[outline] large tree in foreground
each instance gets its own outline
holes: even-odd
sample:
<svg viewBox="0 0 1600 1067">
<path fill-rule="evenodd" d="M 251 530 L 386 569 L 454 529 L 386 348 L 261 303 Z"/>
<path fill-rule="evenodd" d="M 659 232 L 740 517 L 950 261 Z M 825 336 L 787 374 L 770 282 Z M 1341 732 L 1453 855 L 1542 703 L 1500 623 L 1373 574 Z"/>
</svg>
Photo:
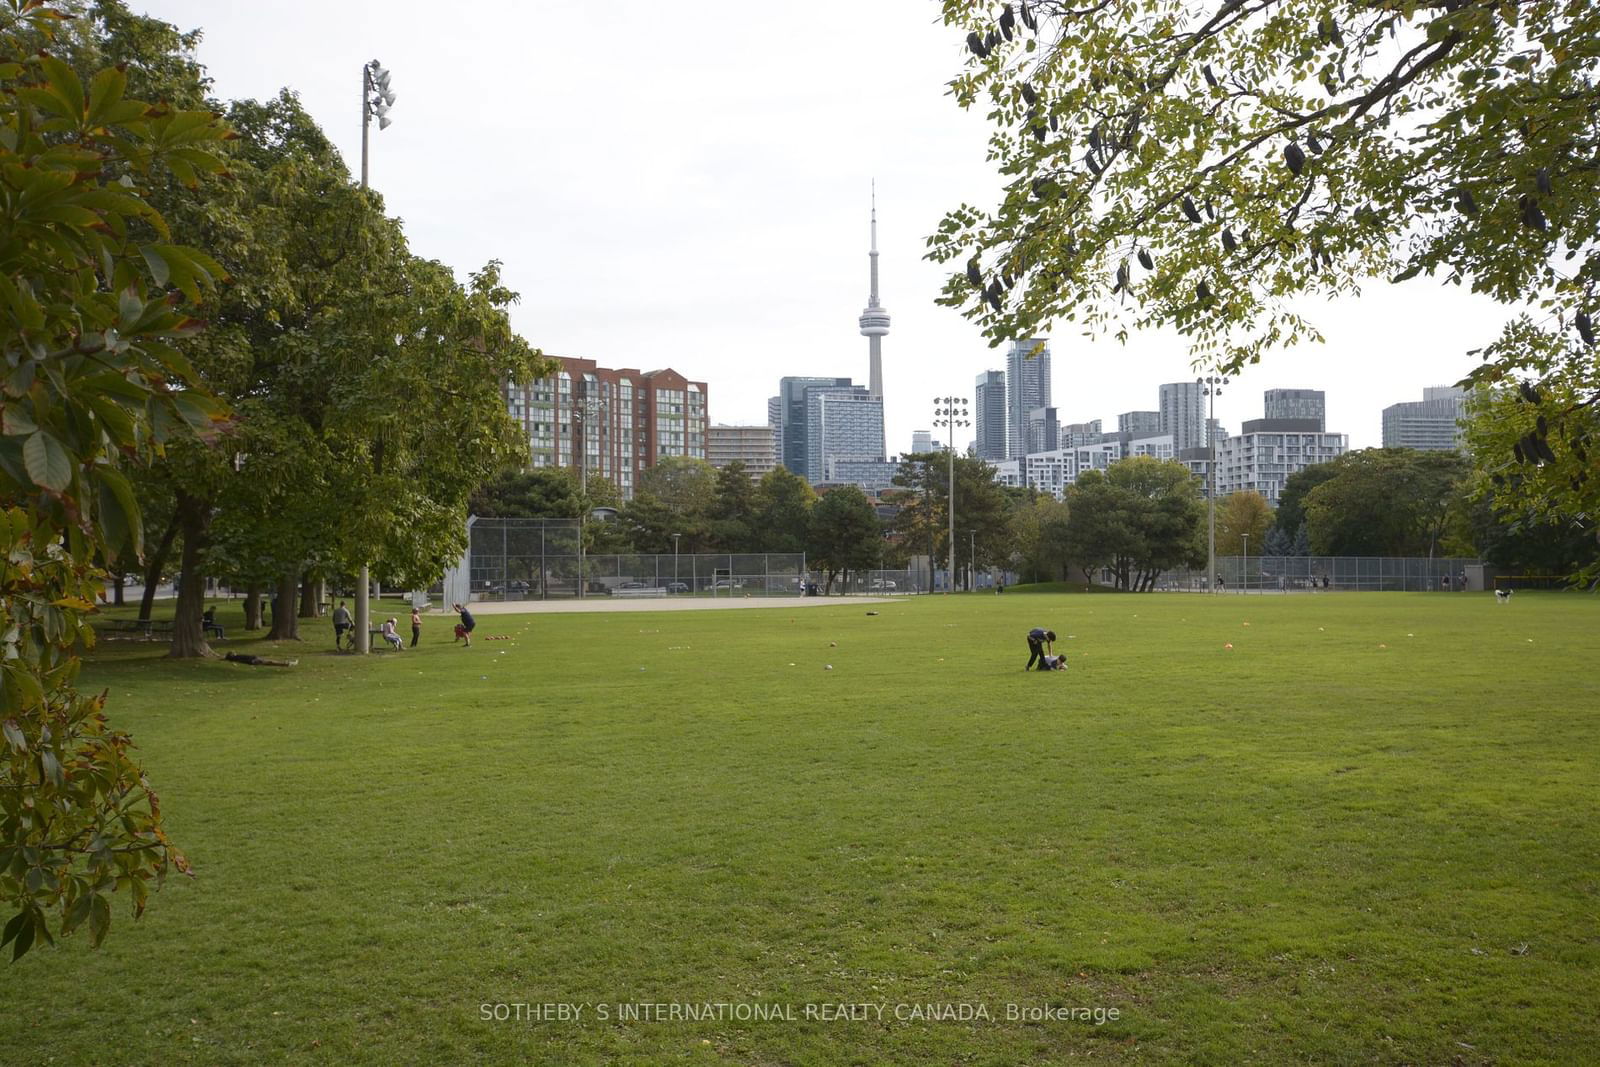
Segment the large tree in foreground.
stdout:
<svg viewBox="0 0 1600 1067">
<path fill-rule="evenodd" d="M 1138 328 L 1171 327 L 1187 338 L 1196 361 L 1235 371 L 1277 347 L 1319 338 L 1294 297 L 1353 294 L 1367 281 L 1427 274 L 1533 310 L 1485 348 L 1471 379 L 1532 378 L 1562 385 L 1530 392 L 1516 463 L 1561 465 L 1583 454 L 1582 413 L 1600 404 L 1600 366 L 1593 349 L 1600 225 L 1600 5 L 1559 0 L 1221 0 L 1101 0 L 1018 2 L 944 0 L 945 21 L 967 36 L 968 68 L 951 86 L 962 107 L 984 107 L 995 127 L 989 156 L 1010 180 L 993 210 L 964 205 L 947 216 L 929 242 L 931 258 L 957 266 L 941 299 L 977 321 L 993 341 L 1038 336 L 1062 320 L 1121 337 Z M 1579 458 L 1572 476 L 1547 480 L 1523 505 L 1535 515 L 1593 515 L 1600 509 L 1600 477 Z"/>
<path fill-rule="evenodd" d="M 146 192 L 165 175 L 222 169 L 215 146 L 227 133 L 214 115 L 129 99 L 125 71 L 106 67 L 85 82 L 64 60 L 36 50 L 61 13 L 24 0 L 0 3 L 0 518 L 0 906 L 6 919 L 0 941 L 16 959 L 37 943 L 87 924 L 96 945 L 110 929 L 112 893 L 125 890 L 137 916 L 152 885 L 185 862 L 164 834 L 158 799 L 131 755 L 128 735 L 112 729 L 105 717 L 106 694 L 83 695 L 74 688 L 81 649 L 95 643 L 88 617 L 104 573 L 94 562 L 139 553 L 143 523 L 124 466 L 189 435 L 190 427 L 211 428 L 217 409 L 177 346 L 199 326 L 187 313 L 222 270 L 206 256 L 171 243 L 167 222 L 151 205 Z"/>
</svg>

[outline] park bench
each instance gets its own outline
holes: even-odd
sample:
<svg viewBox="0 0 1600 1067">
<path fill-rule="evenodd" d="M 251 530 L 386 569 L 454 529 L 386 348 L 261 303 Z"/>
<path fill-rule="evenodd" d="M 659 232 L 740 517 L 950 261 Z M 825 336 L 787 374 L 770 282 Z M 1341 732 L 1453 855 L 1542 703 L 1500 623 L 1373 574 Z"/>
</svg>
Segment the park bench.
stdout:
<svg viewBox="0 0 1600 1067">
<path fill-rule="evenodd" d="M 113 619 L 108 621 L 106 628 L 108 634 L 138 634 L 148 638 L 153 638 L 157 635 L 170 635 L 173 628 L 172 620 L 168 619 L 161 620 Z"/>
<path fill-rule="evenodd" d="M 611 590 L 611 595 L 617 597 L 665 597 L 668 593 L 664 587 L 647 587 L 645 588 L 620 588 Z"/>
</svg>

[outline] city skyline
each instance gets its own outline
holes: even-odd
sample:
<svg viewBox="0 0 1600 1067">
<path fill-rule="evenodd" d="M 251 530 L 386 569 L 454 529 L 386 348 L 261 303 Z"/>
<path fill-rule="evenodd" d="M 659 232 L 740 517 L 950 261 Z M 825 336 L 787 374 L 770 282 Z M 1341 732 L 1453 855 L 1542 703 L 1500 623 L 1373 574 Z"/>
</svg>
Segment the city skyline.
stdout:
<svg viewBox="0 0 1600 1067">
<path fill-rule="evenodd" d="M 132 8 L 205 33 L 198 52 L 220 98 L 264 98 L 291 87 L 351 165 L 359 160 L 358 67 L 377 56 L 394 74 L 393 126 L 371 136 L 372 186 L 403 221 L 414 252 L 444 261 L 462 278 L 491 259 L 503 260 L 505 284 L 523 294 L 511 322 L 528 341 L 546 351 L 614 366 L 670 367 L 710 384 L 719 419 L 759 424 L 773 381 L 788 374 L 870 379 L 861 345 L 861 210 L 876 177 L 883 305 L 894 308 L 894 345 L 884 346 L 885 432 L 893 453 L 929 420 L 933 395 L 970 396 L 976 374 L 1003 365 L 1004 347 L 989 347 L 972 324 L 933 301 L 953 268 L 923 261 L 923 243 L 948 209 L 996 200 L 1003 182 L 984 159 L 988 125 L 949 100 L 946 84 L 961 71 L 964 45 L 926 0 L 888 0 L 871 6 L 820 0 L 804 16 L 710 0 L 693 21 L 655 4 L 626 0 L 601 8 L 565 0 L 530 6 L 489 0 L 468 20 L 442 20 L 421 36 L 396 3 L 217 5 L 211 0 L 133 0 Z M 1324 390 L 1329 414 L 1359 448 L 1380 444 L 1382 407 L 1458 380 L 1477 364 L 1466 352 L 1491 341 L 1511 310 L 1429 278 L 1368 286 L 1362 298 L 1296 305 L 1329 340 L 1281 352 L 1243 370 L 1219 399 L 1216 416 L 1232 428 L 1256 414 L 1261 392 L 1274 386 Z M 1089 342 L 1061 323 L 1038 332 L 1051 340 L 1063 421 L 1084 421 L 1148 407 L 1155 387 L 1196 377 L 1181 338 L 1160 331 Z M 603 36 L 608 62 L 579 47 L 542 47 L 537 90 L 522 77 L 529 41 Z"/>
</svg>

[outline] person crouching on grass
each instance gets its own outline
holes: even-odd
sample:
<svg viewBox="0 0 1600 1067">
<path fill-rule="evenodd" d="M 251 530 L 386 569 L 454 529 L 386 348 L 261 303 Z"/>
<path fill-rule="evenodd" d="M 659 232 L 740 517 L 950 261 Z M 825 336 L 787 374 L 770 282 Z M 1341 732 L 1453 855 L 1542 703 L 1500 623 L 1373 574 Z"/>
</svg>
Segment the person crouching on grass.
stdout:
<svg viewBox="0 0 1600 1067">
<path fill-rule="evenodd" d="M 470 635 L 475 627 L 475 621 L 469 610 L 458 603 L 453 605 L 453 609 L 459 613 L 460 621 L 455 627 L 454 632 L 456 641 L 465 640 L 465 647 L 470 647 Z"/>
<path fill-rule="evenodd" d="M 1053 645 L 1056 635 L 1053 631 L 1042 628 L 1033 628 L 1027 636 L 1030 658 L 1024 670 L 1033 670 L 1035 662 L 1039 662 L 1039 670 L 1053 669 L 1046 666 L 1044 662 L 1047 652 L 1053 652 Z"/>
<path fill-rule="evenodd" d="M 1041 657 L 1039 670 L 1058 671 L 1066 671 L 1068 667 L 1065 653 L 1057 655 L 1045 655 Z"/>
</svg>

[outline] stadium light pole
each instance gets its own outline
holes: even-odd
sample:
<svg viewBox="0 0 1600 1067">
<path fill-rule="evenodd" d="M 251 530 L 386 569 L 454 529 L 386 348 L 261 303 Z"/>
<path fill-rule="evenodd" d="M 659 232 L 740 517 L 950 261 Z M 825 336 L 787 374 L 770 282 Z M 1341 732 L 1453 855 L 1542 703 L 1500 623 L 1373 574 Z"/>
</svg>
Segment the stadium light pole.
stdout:
<svg viewBox="0 0 1600 1067">
<path fill-rule="evenodd" d="M 1244 592 L 1248 594 L 1248 534 L 1242 534 L 1243 549 L 1241 585 Z"/>
<path fill-rule="evenodd" d="M 934 428 L 944 427 L 947 432 L 947 448 L 949 456 L 948 522 L 949 520 L 947 594 L 952 593 L 955 581 L 955 513 L 954 446 L 954 428 L 969 426 L 966 398 L 947 396 L 934 398 L 935 404 L 944 406 L 935 408 Z"/>
<path fill-rule="evenodd" d="M 1209 452 L 1207 473 L 1209 487 L 1207 495 L 1208 503 L 1208 594 L 1216 592 L 1215 502 L 1216 492 L 1216 446 L 1213 428 L 1215 399 L 1229 380 L 1223 376 L 1208 376 L 1197 379 L 1197 385 L 1202 386 L 1202 394 L 1208 397 L 1209 409 L 1206 430 Z"/>
<path fill-rule="evenodd" d="M 679 541 L 681 537 L 681 533 L 672 533 L 671 536 L 674 546 L 674 563 L 673 582 L 669 584 L 669 591 L 675 592 L 672 588 L 679 580 Z"/>
<path fill-rule="evenodd" d="M 395 94 L 389 87 L 391 74 L 375 59 L 362 67 L 362 141 L 361 188 L 364 192 L 369 189 L 368 147 L 371 118 L 377 117 L 380 131 L 392 124 L 387 114 L 395 99 Z M 370 564 L 364 560 L 359 567 L 355 627 L 358 654 L 367 654 L 370 650 Z M 470 599 L 470 582 L 466 598 Z"/>
</svg>

